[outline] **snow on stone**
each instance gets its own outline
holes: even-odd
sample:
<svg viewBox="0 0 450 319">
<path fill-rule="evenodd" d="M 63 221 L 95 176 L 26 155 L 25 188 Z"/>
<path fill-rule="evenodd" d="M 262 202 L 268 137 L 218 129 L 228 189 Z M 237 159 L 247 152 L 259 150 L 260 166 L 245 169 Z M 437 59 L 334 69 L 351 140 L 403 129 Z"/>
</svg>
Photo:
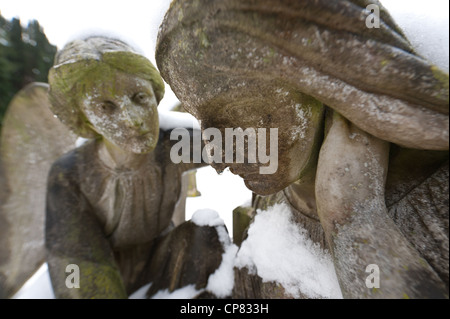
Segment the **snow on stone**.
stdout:
<svg viewBox="0 0 450 319">
<path fill-rule="evenodd" d="M 307 130 L 310 125 L 310 121 L 312 112 L 310 106 L 303 106 L 302 104 L 298 103 L 294 105 L 296 106 L 295 107 L 297 118 L 297 125 L 292 127 L 291 134 L 291 140 L 294 141 L 300 139 L 304 139 L 306 135 Z"/>
<path fill-rule="evenodd" d="M 207 290 L 215 294 L 219 298 L 223 298 L 231 296 L 234 285 L 234 263 L 238 248 L 236 245 L 232 244 L 228 233 L 226 229 L 223 224 L 216 227 L 220 242 L 221 242 L 224 248 L 224 252 L 222 255 L 222 261 L 218 269 L 209 277 L 206 289 Z M 216 223 L 217 219 L 213 220 L 213 222 Z M 218 219 L 219 216 L 216 212 Z"/>
<path fill-rule="evenodd" d="M 48 266 L 45 262 L 28 281 L 24 285 L 11 299 L 55 299 L 55 298 L 48 270 Z"/>
<path fill-rule="evenodd" d="M 195 212 L 190 220 L 198 226 L 204 226 L 215 227 L 218 234 L 219 240 L 223 246 L 224 250 L 222 257 L 222 261 L 220 265 L 217 269 L 208 279 L 206 290 L 214 294 L 219 298 L 223 298 L 231 296 L 234 285 L 234 273 L 233 269 L 236 254 L 238 250 L 237 246 L 231 243 L 231 240 L 222 220 L 217 212 L 211 209 L 202 209 Z M 170 293 L 168 289 L 157 292 L 151 299 L 192 299 L 206 289 L 196 290 L 194 285 L 190 285 Z M 145 294 L 151 284 L 148 284 L 138 290 L 130 296 L 130 299 L 146 299 Z"/>
<path fill-rule="evenodd" d="M 299 284 L 303 293 L 309 293 L 313 296 L 341 297 L 329 255 L 316 247 L 306 239 L 303 232 L 290 225 L 288 209 L 277 206 L 270 210 L 273 216 L 269 216 L 269 212 L 260 212 L 251 227 L 248 240 L 244 242 L 237 259 L 236 263 L 242 267 L 246 265 L 250 267 L 267 281 L 274 280 L 284 284 L 293 295 L 296 295 L 294 284 Z M 404 32 L 418 53 L 448 72 L 449 68 L 449 21 L 448 10 L 449 2 L 445 0 L 380 0 Z M 45 263 L 13 298 L 54 298 L 46 265 Z M 188 114 L 173 112 L 162 114 L 164 110 L 172 108 L 178 101 L 167 85 L 166 94 L 159 107 L 161 127 L 169 129 L 179 127 L 192 127 L 194 122 L 199 127 L 197 121 L 193 119 L 189 122 L 187 118 Z M 187 198 L 192 210 L 209 203 L 206 194 L 210 189 L 201 189 L 204 196 L 197 198 Z M 208 284 L 216 280 L 213 275 L 217 276 L 223 265 L 233 254 L 234 245 L 230 245 L 225 248 L 222 265 L 210 278 Z M 217 197 L 209 207 L 215 207 L 219 210 L 229 204 L 229 200 L 223 200 L 223 191 L 219 190 Z M 188 286 L 171 294 L 167 292 L 166 297 L 183 294 L 195 296 L 193 287 Z M 234 195 L 230 196 L 234 189 L 228 186 L 224 188 L 232 199 Z M 207 172 L 208 167 L 198 171 L 198 177 Z M 136 49 L 137 45 L 127 37 L 126 42 L 130 43 Z M 285 236 L 281 236 L 275 229 L 285 231 Z M 145 295 L 149 285 L 142 288 L 142 294 Z M 168 6 L 171 1 L 167 1 L 164 8 Z M 165 9 L 159 14 L 162 18 Z M 153 61 L 153 54 L 148 55 Z M 242 193 L 240 190 L 236 197 Z M 195 200 L 196 207 L 192 205 Z M 215 285 L 211 283 L 212 290 Z M 217 178 L 211 174 L 212 178 Z"/>
<path fill-rule="evenodd" d="M 195 285 L 192 284 L 176 290 L 170 293 L 168 289 L 159 291 L 150 299 L 192 299 L 203 291 L 204 290 L 197 290 L 195 289 Z"/>
<path fill-rule="evenodd" d="M 199 226 L 212 226 L 210 227 L 222 226 L 224 225 L 224 221 L 220 217 L 218 213 L 214 210 L 210 209 L 202 209 L 197 211 L 193 214 L 193 215 L 191 219 L 192 222 Z"/>
<path fill-rule="evenodd" d="M 130 295 L 128 299 L 147 299 L 146 294 L 146 293 L 150 287 L 151 287 L 152 283 L 148 283 L 150 284 L 145 285 Z"/>
<path fill-rule="evenodd" d="M 169 130 L 177 128 L 181 128 L 194 129 L 200 130 L 200 126 L 198 120 L 190 114 L 181 112 L 169 111 L 159 110 L 158 115 L 159 113 L 159 124 L 161 129 L 165 130 Z"/>
<path fill-rule="evenodd" d="M 218 268 L 208 279 L 206 290 L 211 292 L 220 298 L 231 296 L 234 285 L 234 263 L 236 254 L 238 250 L 238 247 L 232 243 L 223 221 L 217 212 L 211 209 L 202 209 L 196 211 L 190 220 L 199 226 L 206 226 L 215 227 L 220 241 L 224 249 L 224 253 L 222 255 L 222 262 Z"/>
<path fill-rule="evenodd" d="M 331 256 L 308 238 L 306 230 L 302 229 L 292 221 L 291 211 L 286 204 L 277 204 L 266 211 L 259 211 L 248 231 L 248 238 L 242 243 L 234 265 L 239 268 L 247 267 L 251 273 L 256 273 L 266 282 L 278 282 L 294 297 L 299 298 L 301 293 L 310 298 L 343 298 L 338 282 Z"/>
<path fill-rule="evenodd" d="M 92 139 L 87 139 L 82 137 L 78 137 L 75 143 L 75 147 L 77 148 L 85 144 L 91 140 Z"/>
<path fill-rule="evenodd" d="M 60 68 L 62 66 L 70 64 L 76 63 L 79 61 L 75 59 L 70 59 L 66 61 L 59 64 L 53 66 L 54 69 Z"/>
<path fill-rule="evenodd" d="M 217 270 L 209 277 L 206 289 L 211 292 L 215 294 L 219 298 L 223 298 L 231 296 L 234 285 L 234 263 L 238 248 L 235 244 L 230 244 L 225 247 L 225 250 L 222 256 L 222 260 L 221 264 Z"/>
<path fill-rule="evenodd" d="M 395 21 L 404 32 L 417 52 L 448 73 L 449 71 L 449 1 L 445 0 L 380 0 L 387 9 Z"/>
<path fill-rule="evenodd" d="M 196 286 L 192 284 L 181 288 L 171 292 L 167 289 L 161 290 L 156 293 L 151 299 L 192 299 L 204 291 L 204 289 L 198 290 L 194 287 Z M 146 297 L 146 293 L 151 286 L 152 282 L 139 289 L 129 296 L 129 299 L 149 299 Z"/>
<path fill-rule="evenodd" d="M 224 248 L 224 252 L 222 256 L 222 262 L 218 268 L 208 279 L 206 290 L 215 294 L 219 298 L 223 298 L 231 296 L 234 285 L 234 270 L 233 270 L 235 258 L 238 248 L 236 245 L 232 244 L 223 222 L 215 211 L 206 209 L 195 212 L 196 224 L 200 226 L 209 226 L 216 227 L 220 241 Z M 204 291 L 206 289 L 196 290 L 194 285 L 190 285 L 179 289 L 171 293 L 167 289 L 159 291 L 151 298 L 153 299 L 191 299 Z M 132 294 L 128 299 L 146 299 L 146 293 L 151 285 L 151 283 L 142 287 Z"/>
<path fill-rule="evenodd" d="M 141 55 L 145 56 L 144 51 L 135 39 L 124 33 L 119 29 L 114 30 L 114 31 L 100 27 L 94 27 L 92 28 L 83 28 L 66 36 L 66 44 L 80 39 L 85 39 L 93 37 L 103 37 L 117 40 L 121 41 L 125 43 L 130 47 L 131 47 L 133 51 Z M 112 51 L 118 51 L 116 50 L 109 50 Z"/>
</svg>

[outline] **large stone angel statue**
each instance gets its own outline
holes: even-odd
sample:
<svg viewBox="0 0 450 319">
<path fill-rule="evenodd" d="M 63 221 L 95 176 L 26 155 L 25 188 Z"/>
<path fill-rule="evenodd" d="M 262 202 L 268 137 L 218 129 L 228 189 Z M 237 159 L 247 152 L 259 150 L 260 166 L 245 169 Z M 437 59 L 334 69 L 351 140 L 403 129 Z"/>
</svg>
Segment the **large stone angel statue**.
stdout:
<svg viewBox="0 0 450 319">
<path fill-rule="evenodd" d="M 156 59 L 163 77 L 189 112 L 202 121 L 202 128 L 278 129 L 278 172 L 270 175 L 258 174 L 261 163 L 211 163 L 219 172 L 229 165 L 231 171 L 244 179 L 248 188 L 257 193 L 252 207 L 257 210 L 281 201 L 291 208 L 294 223 L 307 230 L 312 242 L 330 251 L 343 296 L 347 298 L 448 298 L 448 161 L 449 139 L 449 83 L 448 74 L 415 52 L 406 37 L 379 1 L 353 0 L 277 0 L 199 0 L 195 1 L 175 0 L 166 15 L 159 32 Z M 263 281 L 254 266 L 250 275 L 244 268 L 236 269 L 235 297 L 279 297 L 277 286 Z M 366 268 L 376 264 L 380 269 L 381 287 L 372 289 L 366 285 Z M 375 28 L 368 22 L 376 8 L 379 26 Z"/>
<path fill-rule="evenodd" d="M 174 290 L 192 284 L 199 290 L 205 288 L 208 278 L 220 264 L 223 250 L 223 245 L 215 228 L 196 224 L 189 221 L 176 226 L 173 221 L 177 205 L 184 196 L 182 178 L 184 172 L 206 165 L 203 163 L 174 163 L 170 157 L 171 146 L 176 142 L 171 141 L 168 126 L 160 127 L 157 107 L 164 94 L 164 84 L 156 68 L 145 58 L 123 41 L 101 36 L 94 36 L 72 41 L 57 53 L 54 65 L 49 74 L 49 86 L 35 85 L 32 89 L 41 94 L 42 100 L 32 99 L 32 106 L 39 104 L 39 117 L 32 117 L 36 123 L 23 124 L 44 140 L 34 146 L 31 156 L 44 153 L 45 159 L 33 158 L 40 166 L 34 166 L 18 157 L 18 151 L 12 153 L 8 147 L 17 146 L 10 135 L 20 136 L 22 142 L 30 143 L 17 126 L 14 131 L 7 125 L 4 132 L 5 141 L 2 145 L 2 167 L 8 181 L 16 182 L 18 186 L 13 186 L 7 200 L 24 203 L 13 210 L 10 204 L 2 206 L 2 216 L 13 231 L 20 229 L 24 232 L 35 226 L 35 232 L 24 235 L 2 233 L 2 240 L 12 243 L 4 246 L 12 253 L 4 267 L 3 274 L 8 282 L 13 280 L 14 271 L 23 268 L 24 256 L 32 252 L 30 245 L 39 250 L 39 257 L 27 256 L 33 261 L 20 278 L 10 287 L 17 287 L 44 258 L 43 240 L 45 232 L 45 257 L 48 265 L 53 288 L 56 298 L 127 298 L 130 294 L 150 282 L 148 297 L 162 289 Z M 67 283 L 68 273 L 72 266 L 80 272 L 79 282 L 75 286 Z M 89 141 L 72 150 L 74 135 L 85 138 Z M 36 175 L 35 169 L 39 171 L 39 184 L 28 182 L 28 178 Z M 26 108 L 29 104 L 18 101 L 19 107 Z M 37 196 L 35 203 L 26 196 Z M 7 120 L 8 125 L 14 124 L 10 116 Z M 32 116 L 22 110 L 21 116 Z M 18 113 L 13 104 L 12 114 Z M 14 167 L 14 160 L 21 165 Z M 45 125 L 46 130 L 39 129 Z"/>
</svg>

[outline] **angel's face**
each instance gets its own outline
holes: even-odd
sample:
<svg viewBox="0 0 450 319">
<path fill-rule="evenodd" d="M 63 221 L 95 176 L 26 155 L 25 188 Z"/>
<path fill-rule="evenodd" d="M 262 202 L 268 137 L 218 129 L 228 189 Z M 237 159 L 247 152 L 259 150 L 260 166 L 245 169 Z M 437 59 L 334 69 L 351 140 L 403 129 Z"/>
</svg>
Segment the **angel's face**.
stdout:
<svg viewBox="0 0 450 319">
<path fill-rule="evenodd" d="M 251 164 L 246 157 L 243 163 L 227 163 L 223 160 L 221 164 L 211 163 L 216 170 L 222 171 L 228 166 L 232 173 L 241 176 L 249 189 L 258 194 L 265 195 L 276 193 L 299 179 L 317 152 L 317 144 L 321 135 L 321 125 L 323 117 L 323 108 L 321 103 L 308 96 L 300 94 L 294 90 L 276 86 L 272 86 L 260 91 L 259 96 L 248 95 L 246 90 L 234 91 L 233 100 L 225 98 L 223 103 L 218 100 L 210 101 L 199 107 L 192 106 L 187 110 L 201 120 L 202 129 L 211 128 L 218 128 L 225 137 L 227 128 L 241 128 L 245 130 L 249 128 L 266 131 L 266 143 L 262 143 L 258 136 L 257 140 L 258 158 L 262 147 L 262 153 L 270 156 L 270 165 L 275 157 L 277 161 L 277 168 L 275 172 L 262 174 L 261 168 L 269 165 L 258 162 Z M 272 129 L 277 129 L 277 136 L 271 136 Z M 244 150 L 245 156 L 250 156 L 248 147 Z M 272 148 L 274 140 L 276 139 L 276 147 Z M 232 158 L 236 158 L 235 152 Z M 221 144 L 225 145 L 226 141 Z"/>
<path fill-rule="evenodd" d="M 129 74 L 119 71 L 113 73 L 113 76 L 107 79 L 99 79 L 93 87 L 88 88 L 87 93 L 83 95 L 80 105 L 82 111 L 94 130 L 110 142 L 126 151 L 138 154 L 142 154 L 150 152 L 156 147 L 159 135 L 159 124 L 157 108 L 158 104 L 152 86 L 150 82 Z"/>
</svg>

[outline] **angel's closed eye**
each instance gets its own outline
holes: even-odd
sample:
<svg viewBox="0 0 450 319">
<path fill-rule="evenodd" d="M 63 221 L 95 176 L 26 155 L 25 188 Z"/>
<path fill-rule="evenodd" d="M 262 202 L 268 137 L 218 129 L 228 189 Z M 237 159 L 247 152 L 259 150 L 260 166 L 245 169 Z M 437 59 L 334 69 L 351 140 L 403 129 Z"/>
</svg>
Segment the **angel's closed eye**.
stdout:
<svg viewBox="0 0 450 319">
<path fill-rule="evenodd" d="M 147 104 L 150 99 L 150 95 L 146 94 L 148 93 L 141 92 L 137 92 L 139 93 L 134 94 L 132 98 L 133 102 L 138 103 L 136 104 L 142 105 Z"/>
<path fill-rule="evenodd" d="M 103 110 L 107 112 L 112 112 L 117 109 L 117 106 L 114 102 L 110 101 L 103 101 L 101 104 L 102 111 Z"/>
</svg>

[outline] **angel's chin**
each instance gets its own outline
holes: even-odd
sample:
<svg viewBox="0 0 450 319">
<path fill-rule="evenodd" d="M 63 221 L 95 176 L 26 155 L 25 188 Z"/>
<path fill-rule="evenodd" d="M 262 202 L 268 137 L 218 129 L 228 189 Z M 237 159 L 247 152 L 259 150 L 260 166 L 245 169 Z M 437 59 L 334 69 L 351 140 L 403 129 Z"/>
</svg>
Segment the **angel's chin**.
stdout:
<svg viewBox="0 0 450 319">
<path fill-rule="evenodd" d="M 151 145 L 143 143 L 127 143 L 126 145 L 118 146 L 120 147 L 124 150 L 138 155 L 142 155 L 150 153 L 155 149 L 155 146 L 151 144 Z"/>
</svg>

